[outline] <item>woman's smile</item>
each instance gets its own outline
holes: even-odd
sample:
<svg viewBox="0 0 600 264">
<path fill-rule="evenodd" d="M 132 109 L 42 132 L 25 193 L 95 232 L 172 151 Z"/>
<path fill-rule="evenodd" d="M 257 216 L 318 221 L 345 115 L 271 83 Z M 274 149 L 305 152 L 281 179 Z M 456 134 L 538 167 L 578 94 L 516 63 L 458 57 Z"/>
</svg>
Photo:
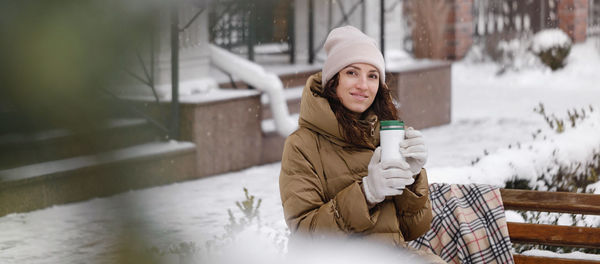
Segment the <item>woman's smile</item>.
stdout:
<svg viewBox="0 0 600 264">
<path fill-rule="evenodd" d="M 361 101 L 367 100 L 369 98 L 368 95 L 365 94 L 360 92 L 356 92 L 352 93 L 351 91 L 351 94 L 356 100 Z"/>
</svg>

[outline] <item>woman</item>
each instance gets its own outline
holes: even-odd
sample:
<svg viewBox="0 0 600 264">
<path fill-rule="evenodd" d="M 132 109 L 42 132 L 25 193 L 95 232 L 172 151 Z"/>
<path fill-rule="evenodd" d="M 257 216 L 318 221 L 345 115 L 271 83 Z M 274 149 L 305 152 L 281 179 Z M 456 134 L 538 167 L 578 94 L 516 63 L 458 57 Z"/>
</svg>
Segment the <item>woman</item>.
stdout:
<svg viewBox="0 0 600 264">
<path fill-rule="evenodd" d="M 427 152 L 420 132 L 411 128 L 406 131 L 406 139 L 401 145 L 401 154 L 406 159 L 380 163 L 381 150 L 379 146 L 379 120 L 398 120 L 397 111 L 392 101 L 390 89 L 385 85 L 385 67 L 384 58 L 373 40 L 354 27 L 346 26 L 331 31 L 324 45 L 327 56 L 322 72 L 309 77 L 302 95 L 299 128 L 285 141 L 280 178 L 281 196 L 286 222 L 292 234 L 301 233 L 309 236 L 334 235 L 349 237 L 361 237 L 399 246 L 406 246 L 405 241 L 412 240 L 422 235 L 429 229 L 432 216 L 431 205 L 429 200 L 427 176 L 423 166 L 426 162 Z"/>
</svg>

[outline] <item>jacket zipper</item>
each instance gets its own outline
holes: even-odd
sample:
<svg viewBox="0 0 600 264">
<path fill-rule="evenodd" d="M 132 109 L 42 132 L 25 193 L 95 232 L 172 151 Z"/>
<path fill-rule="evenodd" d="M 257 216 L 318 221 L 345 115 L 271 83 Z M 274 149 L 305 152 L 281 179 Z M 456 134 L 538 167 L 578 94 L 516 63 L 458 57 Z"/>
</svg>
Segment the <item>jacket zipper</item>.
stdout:
<svg viewBox="0 0 600 264">
<path fill-rule="evenodd" d="M 378 118 L 377 117 L 376 115 L 374 119 L 374 120 L 368 123 L 370 123 L 370 136 L 372 137 L 374 136 L 375 126 L 376 123 Z"/>
</svg>

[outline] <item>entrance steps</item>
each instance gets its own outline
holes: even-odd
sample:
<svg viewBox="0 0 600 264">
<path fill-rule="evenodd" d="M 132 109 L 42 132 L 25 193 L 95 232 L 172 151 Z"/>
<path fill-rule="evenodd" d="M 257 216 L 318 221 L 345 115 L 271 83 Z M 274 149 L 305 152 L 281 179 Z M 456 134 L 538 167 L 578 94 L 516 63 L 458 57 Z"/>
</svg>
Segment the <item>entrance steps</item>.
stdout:
<svg viewBox="0 0 600 264">
<path fill-rule="evenodd" d="M 164 184 L 187 179 L 195 178 L 195 160 L 196 150 L 194 144 L 187 142 L 164 141 L 155 127 L 150 126 L 145 119 L 133 118 L 114 118 L 104 122 L 99 122 L 95 126 L 75 131 L 63 128 L 49 128 L 26 132 L 5 128 L 4 133 L 0 134 L 0 216 L 11 213 L 24 212 L 44 208 L 48 206 L 106 196 L 129 190 Z M 19 116 L 13 112 L 12 116 Z"/>
</svg>

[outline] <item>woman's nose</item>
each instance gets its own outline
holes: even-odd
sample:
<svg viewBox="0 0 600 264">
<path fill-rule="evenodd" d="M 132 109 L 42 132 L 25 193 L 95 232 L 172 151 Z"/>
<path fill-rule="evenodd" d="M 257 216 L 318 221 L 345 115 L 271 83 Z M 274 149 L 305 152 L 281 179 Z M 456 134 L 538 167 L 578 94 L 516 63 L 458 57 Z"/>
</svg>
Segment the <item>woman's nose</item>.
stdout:
<svg viewBox="0 0 600 264">
<path fill-rule="evenodd" d="M 357 87 L 357 88 L 364 89 L 368 89 L 368 83 L 367 76 L 360 76 L 358 80 Z"/>
</svg>

